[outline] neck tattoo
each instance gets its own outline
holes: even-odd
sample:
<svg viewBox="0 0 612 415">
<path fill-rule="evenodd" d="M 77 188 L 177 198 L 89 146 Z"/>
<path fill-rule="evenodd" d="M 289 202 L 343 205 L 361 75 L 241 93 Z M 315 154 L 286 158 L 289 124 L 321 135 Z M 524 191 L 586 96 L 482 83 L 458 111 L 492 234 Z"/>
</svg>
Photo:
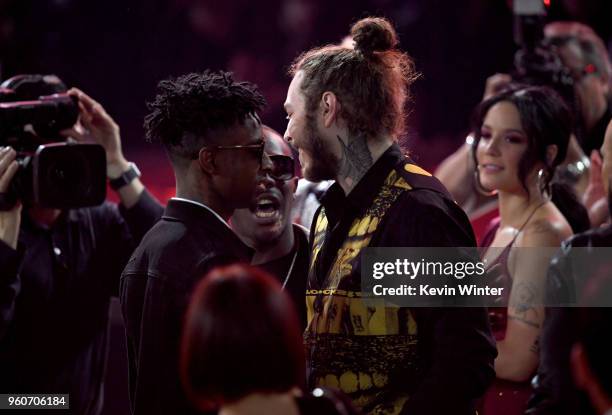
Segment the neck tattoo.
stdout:
<svg viewBox="0 0 612 415">
<path fill-rule="evenodd" d="M 373 159 L 367 144 L 367 139 L 365 135 L 360 135 L 347 138 L 347 144 L 340 136 L 336 136 L 342 148 L 342 153 L 340 159 L 340 167 L 339 176 L 344 179 L 345 183 L 351 188 L 355 186 L 357 182 L 361 179 L 373 164 Z"/>
</svg>

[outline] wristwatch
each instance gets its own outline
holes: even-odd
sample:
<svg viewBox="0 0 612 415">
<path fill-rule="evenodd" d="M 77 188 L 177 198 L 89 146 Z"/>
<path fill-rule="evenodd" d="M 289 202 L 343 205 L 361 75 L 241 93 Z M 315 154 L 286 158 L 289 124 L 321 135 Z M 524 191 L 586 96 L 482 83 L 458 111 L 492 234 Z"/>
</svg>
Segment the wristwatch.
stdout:
<svg viewBox="0 0 612 415">
<path fill-rule="evenodd" d="M 129 184 L 136 178 L 141 177 L 141 172 L 133 162 L 129 162 L 129 168 L 124 172 L 118 178 L 112 179 L 109 182 L 111 189 L 118 190 L 123 187 Z"/>
</svg>

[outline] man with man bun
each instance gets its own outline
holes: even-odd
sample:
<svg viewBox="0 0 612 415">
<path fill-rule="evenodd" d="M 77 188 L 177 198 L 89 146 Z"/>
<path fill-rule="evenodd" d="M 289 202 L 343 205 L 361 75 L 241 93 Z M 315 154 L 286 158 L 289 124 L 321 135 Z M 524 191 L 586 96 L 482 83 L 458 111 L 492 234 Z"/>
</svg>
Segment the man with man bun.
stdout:
<svg viewBox="0 0 612 415">
<path fill-rule="evenodd" d="M 438 181 L 403 155 L 396 139 L 403 133 L 408 87 L 417 76 L 409 56 L 398 49 L 397 35 L 389 21 L 381 18 L 367 18 L 358 21 L 351 29 L 355 49 L 335 45 L 309 50 L 297 58 L 291 68 L 292 79 L 284 105 L 289 119 L 285 136 L 298 150 L 305 178 L 312 181 L 336 180 L 322 198 L 311 228 L 311 260 L 307 291 L 308 325 L 305 333 L 309 386 L 334 386 L 347 393 L 365 414 L 436 414 L 441 413 L 474 414 L 473 403 L 494 377 L 493 362 L 496 354 L 484 308 L 398 308 L 366 305 L 362 298 L 360 252 L 367 247 L 463 247 L 476 245 L 467 217 Z"/>
</svg>

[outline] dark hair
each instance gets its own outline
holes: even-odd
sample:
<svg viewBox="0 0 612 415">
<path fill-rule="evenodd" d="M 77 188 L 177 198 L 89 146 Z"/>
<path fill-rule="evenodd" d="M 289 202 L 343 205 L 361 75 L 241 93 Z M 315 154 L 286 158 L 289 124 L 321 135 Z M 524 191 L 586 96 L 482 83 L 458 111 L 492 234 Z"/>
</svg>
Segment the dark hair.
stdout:
<svg viewBox="0 0 612 415">
<path fill-rule="evenodd" d="M 548 193 L 552 197 L 553 201 L 568 221 L 574 232 L 581 232 L 590 228 L 590 224 L 587 211 L 575 196 L 572 189 L 567 186 L 556 183 L 551 188 L 551 183 L 557 166 L 563 162 L 566 157 L 573 126 L 573 119 L 570 111 L 559 94 L 549 87 L 535 86 L 515 86 L 489 98 L 479 104 L 475 111 L 472 122 L 474 141 L 472 154 L 475 166 L 478 165 L 475 151 L 481 138 L 481 128 L 488 111 L 496 104 L 500 102 L 509 102 L 515 105 L 520 116 L 522 128 L 526 132 L 528 147 L 519 163 L 518 170 L 519 180 L 527 191 L 526 179 L 527 175 L 538 161 L 544 163 L 544 176 L 541 191 Z M 558 150 L 554 159 L 550 163 L 546 157 L 548 145 L 556 145 Z"/>
<path fill-rule="evenodd" d="M 244 265 L 234 265 L 227 267 L 214 269 L 197 286 L 188 310 L 182 338 L 180 367 L 182 381 L 188 395 L 200 409 L 210 409 L 224 403 L 236 401 L 252 392 L 285 392 L 296 386 L 303 387 L 305 376 L 305 359 L 299 321 L 290 299 L 282 290 L 277 281 L 259 269 Z"/>
<path fill-rule="evenodd" d="M 237 82 L 233 80 L 231 73 L 221 71 L 217 72 L 207 70 L 202 73 L 193 73 L 161 81 L 157 86 L 157 96 L 146 105 L 150 112 L 145 118 L 144 125 L 147 139 L 151 141 L 161 141 L 171 155 L 191 160 L 210 139 L 209 133 L 214 130 L 228 128 L 243 122 L 251 114 L 257 119 L 257 114 L 265 105 L 265 100 L 255 85 L 247 82 Z"/>
<path fill-rule="evenodd" d="M 373 138 L 381 133 L 397 136 L 403 133 L 405 125 L 405 103 L 409 96 L 409 85 L 418 77 L 411 59 L 406 53 L 397 49 L 398 41 L 397 35 L 391 23 L 383 18 L 369 17 L 358 21 L 353 25 L 350 32 L 355 44 L 354 49 L 338 45 L 330 45 L 310 50 L 299 56 L 291 66 L 290 73 L 293 77 L 299 71 L 303 71 L 304 75 L 301 88 L 305 95 L 307 112 L 312 114 L 318 107 L 321 96 L 325 91 L 331 91 L 337 96 L 341 104 L 340 115 L 346 121 L 351 134 L 365 133 Z"/>
</svg>

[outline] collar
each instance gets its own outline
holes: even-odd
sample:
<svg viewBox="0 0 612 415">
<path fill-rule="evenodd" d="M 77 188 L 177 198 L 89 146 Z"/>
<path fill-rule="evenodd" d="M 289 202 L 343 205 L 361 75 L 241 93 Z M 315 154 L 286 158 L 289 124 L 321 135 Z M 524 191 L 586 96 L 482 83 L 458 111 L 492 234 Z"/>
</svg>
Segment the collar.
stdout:
<svg viewBox="0 0 612 415">
<path fill-rule="evenodd" d="M 220 221 L 226 226 L 230 229 L 232 229 L 231 228 L 227 222 L 222 217 L 209 207 L 204 204 L 203 203 L 188 199 L 184 198 L 176 197 L 174 197 L 170 199 L 173 200 L 194 204 L 201 207 L 202 207 L 206 209 L 211 213 Z"/>
<path fill-rule="evenodd" d="M 325 209 L 326 215 L 331 222 L 336 222 L 339 217 L 345 209 L 349 209 L 359 211 L 370 206 L 372 202 L 378 193 L 389 173 L 404 157 L 401 148 L 397 143 L 393 143 L 380 157 L 361 179 L 349 194 L 345 196 L 344 192 L 340 185 L 336 182 L 328 189 L 321 199 L 321 203 Z"/>
<path fill-rule="evenodd" d="M 200 203 L 185 199 L 179 198 L 171 198 L 168 202 L 161 220 L 183 222 L 187 228 L 191 228 L 207 234 L 210 238 L 218 240 L 226 250 L 241 259 L 246 259 L 251 260 L 254 251 L 242 242 L 239 238 L 227 225 L 213 210 Z"/>
<path fill-rule="evenodd" d="M 310 233 L 309 229 L 308 229 L 302 225 L 297 223 L 292 223 L 293 228 L 295 237 L 298 237 L 298 235 L 305 237 L 306 241 L 308 241 L 310 234 Z"/>
</svg>

